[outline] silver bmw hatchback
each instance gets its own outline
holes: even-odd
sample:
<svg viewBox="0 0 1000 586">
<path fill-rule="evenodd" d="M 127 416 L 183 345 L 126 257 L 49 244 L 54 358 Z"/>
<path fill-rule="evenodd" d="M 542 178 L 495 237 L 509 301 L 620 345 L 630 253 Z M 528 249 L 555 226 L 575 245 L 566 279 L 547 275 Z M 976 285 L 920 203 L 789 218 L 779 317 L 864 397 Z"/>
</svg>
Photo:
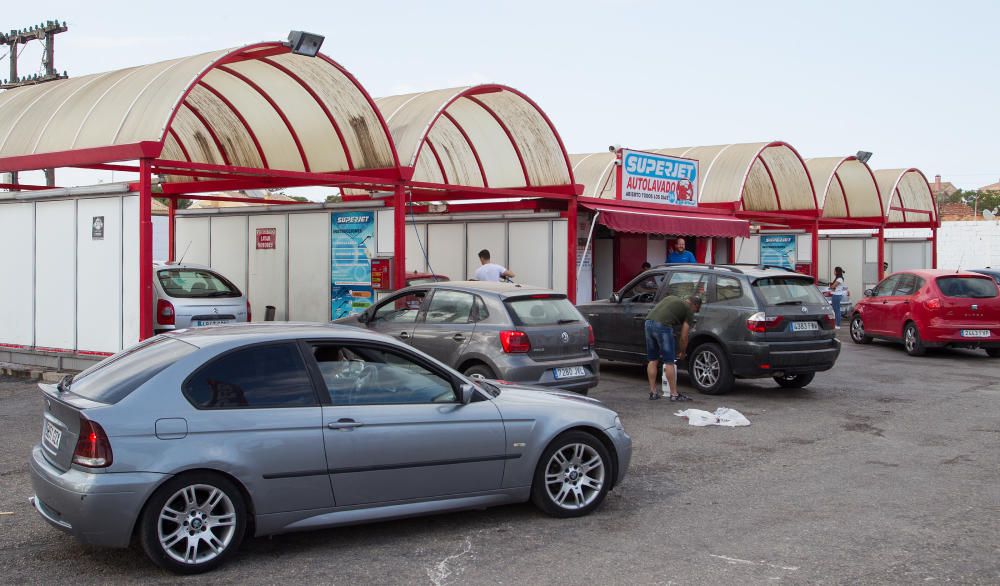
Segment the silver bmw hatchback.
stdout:
<svg viewBox="0 0 1000 586">
<path fill-rule="evenodd" d="M 225 561 L 247 535 L 258 536 L 500 505 L 530 500 L 550 516 L 573 517 L 591 513 L 627 474 L 632 444 L 617 414 L 596 401 L 573 393 L 471 380 L 423 353 L 389 337 L 351 327 L 272 323 L 207 327 L 156 336 L 56 385 L 39 384 L 45 400 L 40 441 L 30 456 L 34 508 L 51 525 L 95 546 L 124 547 L 137 540 L 154 563 L 177 573 L 202 573 Z"/>
</svg>

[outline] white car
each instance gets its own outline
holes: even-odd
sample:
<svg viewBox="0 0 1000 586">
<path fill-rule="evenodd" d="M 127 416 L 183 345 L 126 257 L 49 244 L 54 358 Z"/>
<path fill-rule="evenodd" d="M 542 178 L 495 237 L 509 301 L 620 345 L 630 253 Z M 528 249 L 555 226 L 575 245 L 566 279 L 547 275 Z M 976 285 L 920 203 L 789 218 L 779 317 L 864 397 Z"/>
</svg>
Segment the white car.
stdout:
<svg viewBox="0 0 1000 586">
<path fill-rule="evenodd" d="M 194 327 L 251 321 L 251 311 L 248 299 L 233 283 L 217 272 L 208 267 L 200 265 L 156 262 L 153 267 L 154 329 L 157 333 Z"/>
<path fill-rule="evenodd" d="M 841 309 L 842 317 L 847 318 L 852 314 L 853 303 L 851 299 L 851 291 L 845 286 L 845 293 L 841 302 Z M 817 281 L 816 285 L 826 300 L 832 304 L 832 293 L 829 288 L 830 283 L 827 281 Z"/>
</svg>

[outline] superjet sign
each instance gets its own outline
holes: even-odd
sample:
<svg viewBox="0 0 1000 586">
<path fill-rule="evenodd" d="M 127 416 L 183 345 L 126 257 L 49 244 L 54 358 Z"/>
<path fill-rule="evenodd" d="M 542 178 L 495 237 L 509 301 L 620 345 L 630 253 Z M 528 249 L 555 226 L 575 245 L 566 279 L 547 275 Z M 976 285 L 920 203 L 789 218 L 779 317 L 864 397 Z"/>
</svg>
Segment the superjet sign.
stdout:
<svg viewBox="0 0 1000 586">
<path fill-rule="evenodd" d="M 652 202 L 686 206 L 697 206 L 698 161 L 694 160 L 623 149 L 620 182 L 620 199 L 628 201 Z"/>
</svg>

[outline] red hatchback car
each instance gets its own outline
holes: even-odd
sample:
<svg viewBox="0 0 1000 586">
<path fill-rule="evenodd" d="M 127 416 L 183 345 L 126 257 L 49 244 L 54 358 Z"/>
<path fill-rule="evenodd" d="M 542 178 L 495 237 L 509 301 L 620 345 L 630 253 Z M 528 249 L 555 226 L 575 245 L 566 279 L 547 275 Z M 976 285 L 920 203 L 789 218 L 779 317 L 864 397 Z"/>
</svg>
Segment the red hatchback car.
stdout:
<svg viewBox="0 0 1000 586">
<path fill-rule="evenodd" d="M 982 348 L 992 357 L 1000 357 L 1000 289 L 994 280 L 983 274 L 938 270 L 915 270 L 895 273 L 887 277 L 873 289 L 865 291 L 865 298 L 854 307 L 850 324 L 851 339 L 857 344 L 868 344 L 875 338 L 902 341 L 908 354 L 916 356 L 933 347 Z"/>
</svg>

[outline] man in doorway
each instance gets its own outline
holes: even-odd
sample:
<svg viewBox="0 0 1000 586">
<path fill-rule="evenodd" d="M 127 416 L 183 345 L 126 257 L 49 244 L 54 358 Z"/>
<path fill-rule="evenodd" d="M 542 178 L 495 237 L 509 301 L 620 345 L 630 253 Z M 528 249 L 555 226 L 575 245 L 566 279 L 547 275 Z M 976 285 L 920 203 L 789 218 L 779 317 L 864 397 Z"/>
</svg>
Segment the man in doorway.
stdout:
<svg viewBox="0 0 1000 586">
<path fill-rule="evenodd" d="M 675 241 L 673 249 L 667 254 L 667 263 L 697 263 L 695 256 L 688 250 L 686 250 L 686 243 L 683 238 L 679 238 Z"/>
<path fill-rule="evenodd" d="M 478 254 L 481 265 L 475 272 L 475 280 L 497 282 L 515 277 L 513 272 L 502 266 L 491 262 L 491 256 L 489 250 L 483 249 Z"/>
<path fill-rule="evenodd" d="M 694 295 L 685 300 L 675 296 L 666 296 L 646 315 L 645 328 L 645 338 L 648 362 L 647 367 L 647 376 L 650 390 L 649 399 L 656 400 L 663 396 L 656 386 L 658 370 L 662 361 L 663 376 L 668 384 L 670 392 L 670 402 L 691 401 L 689 397 L 678 392 L 676 361 L 685 357 L 689 331 L 694 319 L 694 314 L 700 310 L 702 300 Z M 674 331 L 680 327 L 680 340 L 675 349 Z"/>
</svg>

